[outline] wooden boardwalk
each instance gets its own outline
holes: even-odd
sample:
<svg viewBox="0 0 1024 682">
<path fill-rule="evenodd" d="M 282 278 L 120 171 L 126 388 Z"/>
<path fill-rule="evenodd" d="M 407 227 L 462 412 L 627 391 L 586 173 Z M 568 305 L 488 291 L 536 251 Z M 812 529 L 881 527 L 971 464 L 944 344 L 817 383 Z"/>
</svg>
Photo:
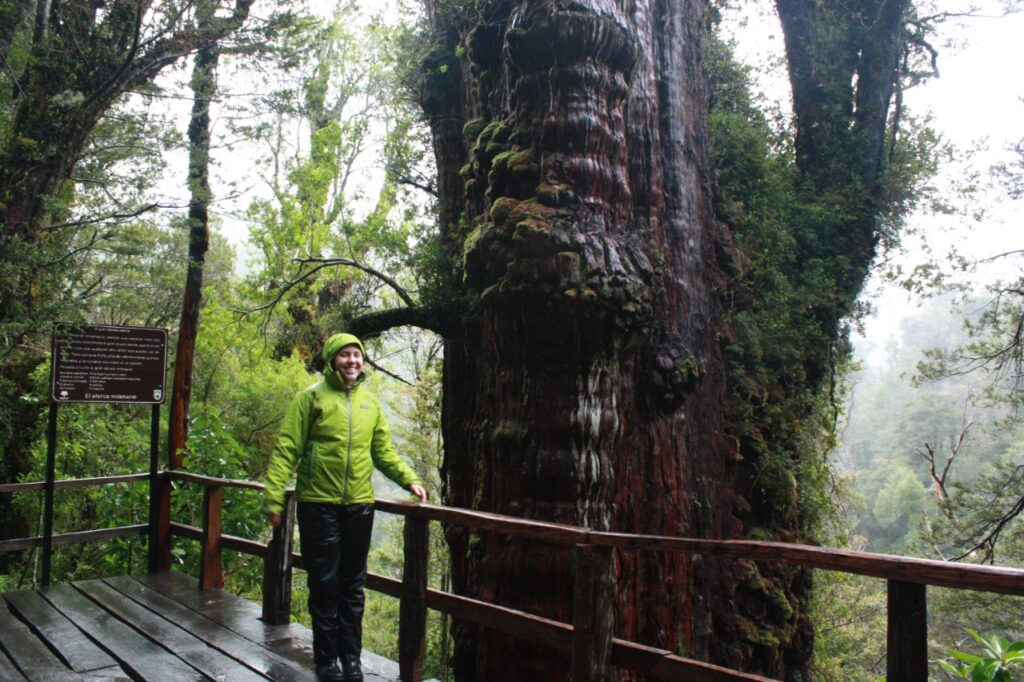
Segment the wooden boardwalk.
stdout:
<svg viewBox="0 0 1024 682">
<path fill-rule="evenodd" d="M 0 680 L 62 681 L 67 680 L 219 680 L 244 682 L 249 680 L 314 681 L 311 630 L 295 623 L 268 627 L 260 619 L 260 606 L 220 590 L 199 592 L 196 580 L 180 573 L 166 572 L 144 576 L 111 578 L 50 587 L 41 591 L 21 591 L 4 594 L 0 600 Z M 397 664 L 364 651 L 363 664 L 367 682 L 395 682 L 398 678 Z"/>
</svg>

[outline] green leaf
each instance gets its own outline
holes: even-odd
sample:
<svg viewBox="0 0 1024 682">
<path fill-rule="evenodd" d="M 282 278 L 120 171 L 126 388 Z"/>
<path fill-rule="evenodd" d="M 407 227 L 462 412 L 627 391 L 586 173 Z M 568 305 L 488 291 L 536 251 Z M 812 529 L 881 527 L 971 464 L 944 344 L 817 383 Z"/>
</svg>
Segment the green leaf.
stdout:
<svg viewBox="0 0 1024 682">
<path fill-rule="evenodd" d="M 962 667 L 955 667 L 947 661 L 938 661 L 939 666 L 941 667 L 949 673 L 963 679 L 968 679 L 968 674 L 967 669 Z"/>
<path fill-rule="evenodd" d="M 979 656 L 955 650 L 951 650 L 950 653 L 956 659 L 969 664 L 974 664 L 984 659 Z"/>
</svg>

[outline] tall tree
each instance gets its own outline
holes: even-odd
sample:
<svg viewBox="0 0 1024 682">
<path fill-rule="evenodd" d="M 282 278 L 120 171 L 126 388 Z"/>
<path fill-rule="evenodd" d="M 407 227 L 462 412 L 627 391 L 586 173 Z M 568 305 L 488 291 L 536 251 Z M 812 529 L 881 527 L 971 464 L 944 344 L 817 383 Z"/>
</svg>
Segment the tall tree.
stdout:
<svg viewBox="0 0 1024 682">
<path fill-rule="evenodd" d="M 441 241 L 453 266 L 448 286 L 468 310 L 455 328 L 445 328 L 444 414 L 446 501 L 456 505 L 601 529 L 730 539 L 757 530 L 779 538 L 802 537 L 799 516 L 777 512 L 797 481 L 786 471 L 775 488 L 765 485 L 756 452 L 734 434 L 760 429 L 759 440 L 776 438 L 766 414 L 792 391 L 826 388 L 845 337 L 839 320 L 850 312 L 876 250 L 885 218 L 897 218 L 899 202 L 886 194 L 887 125 L 902 55 L 907 0 L 864 0 L 839 6 L 807 0 L 779 0 L 794 89 L 797 173 L 791 191 L 808 204 L 789 278 L 821 287 L 814 304 L 802 308 L 801 323 L 818 327 L 820 344 L 790 351 L 804 368 L 797 383 L 779 371 L 757 396 L 763 424 L 731 424 L 730 365 L 725 352 L 732 332 L 723 302 L 749 307 L 761 292 L 748 290 L 729 235 L 715 215 L 703 55 L 708 3 L 612 0 L 451 2 L 425 1 L 434 46 L 425 60 L 420 99 L 433 133 Z M 795 677 L 806 669 L 812 635 L 803 609 L 809 582 L 801 571 L 623 551 L 618 556 L 616 636 L 779 676 Z M 561 550 L 450 528 L 455 589 L 465 594 L 566 621 L 571 613 L 569 556 Z M 551 651 L 464 625 L 457 627 L 454 666 L 457 679 L 563 679 L 567 663 Z M 785 458 L 800 459 L 796 444 L 787 440 Z M 754 488 L 768 501 L 757 505 L 746 498 Z M 387 325 L 379 315 L 363 328 Z M 792 423 L 808 415 L 790 411 Z"/>
<path fill-rule="evenodd" d="M 190 195 L 188 214 L 189 243 L 188 262 L 174 367 L 174 375 L 168 431 L 168 451 L 170 467 L 175 468 L 181 465 L 188 432 L 189 405 L 191 396 L 193 367 L 202 298 L 205 257 L 210 244 L 209 206 L 212 198 L 209 180 L 210 154 L 210 107 L 217 90 L 216 70 L 221 51 L 215 41 L 201 46 L 196 53 L 191 82 L 193 105 L 188 130 L 189 155 L 188 184 Z M 209 25 L 215 8 L 212 3 L 200 0 L 197 10 L 198 27 L 202 30 Z"/>
</svg>

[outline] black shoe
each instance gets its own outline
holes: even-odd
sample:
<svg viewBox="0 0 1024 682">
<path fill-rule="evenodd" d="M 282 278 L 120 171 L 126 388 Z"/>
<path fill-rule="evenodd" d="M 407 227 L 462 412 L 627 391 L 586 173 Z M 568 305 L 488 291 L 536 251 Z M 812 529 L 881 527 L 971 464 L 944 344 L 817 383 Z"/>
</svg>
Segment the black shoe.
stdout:
<svg viewBox="0 0 1024 682">
<path fill-rule="evenodd" d="M 337 659 L 333 659 L 330 663 L 322 665 L 317 665 L 315 672 L 317 680 L 321 682 L 346 682 L 347 678 L 343 673 L 341 668 L 339 668 Z"/>
<path fill-rule="evenodd" d="M 363 682 L 364 678 L 361 670 L 360 659 L 359 655 L 351 656 L 341 656 L 341 662 L 343 673 L 343 682 Z"/>
</svg>

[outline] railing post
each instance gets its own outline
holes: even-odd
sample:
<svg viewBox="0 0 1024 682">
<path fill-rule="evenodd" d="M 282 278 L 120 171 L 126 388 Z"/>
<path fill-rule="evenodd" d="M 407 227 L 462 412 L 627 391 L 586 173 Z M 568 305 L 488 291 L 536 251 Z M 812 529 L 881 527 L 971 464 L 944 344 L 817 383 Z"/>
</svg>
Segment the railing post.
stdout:
<svg viewBox="0 0 1024 682">
<path fill-rule="evenodd" d="M 43 514 L 42 551 L 42 564 L 40 584 L 44 587 L 49 586 L 52 560 L 52 547 L 55 479 L 55 464 L 57 429 L 58 403 L 51 402 L 49 408 L 47 435 L 47 456 L 45 473 Z"/>
<path fill-rule="evenodd" d="M 166 530 L 162 525 L 162 484 L 159 468 L 159 444 L 160 404 L 153 404 L 151 411 L 149 485 L 149 526 L 147 551 L 148 557 L 148 570 L 151 574 L 161 569 L 161 559 L 163 554 L 161 550 L 163 540 L 168 541 L 167 565 L 163 570 L 169 569 L 169 497 L 168 501 L 168 516 Z M 161 535 L 165 531 L 167 535 Z"/>
<path fill-rule="evenodd" d="M 150 572 L 170 570 L 171 564 L 171 494 L 173 490 L 173 481 L 164 473 L 160 475 L 157 505 L 157 541 L 155 550 L 151 557 Z"/>
<path fill-rule="evenodd" d="M 296 502 L 292 491 L 287 491 L 280 525 L 274 529 L 264 560 L 262 620 L 269 625 L 287 624 L 290 620 L 292 571 L 291 559 L 293 544 Z"/>
<path fill-rule="evenodd" d="M 612 679 L 613 670 L 610 661 L 612 647 L 614 604 L 614 556 L 611 548 L 591 545 L 579 544 L 573 547 L 574 571 L 574 599 L 572 669 L 571 679 L 575 682 L 602 682 Z"/>
<path fill-rule="evenodd" d="M 423 657 L 425 646 L 426 622 L 426 596 L 429 532 L 429 523 L 427 519 L 406 516 L 404 528 L 404 563 L 400 609 L 399 632 L 399 658 L 400 678 L 401 682 L 421 682 L 423 673 Z"/>
<path fill-rule="evenodd" d="M 203 531 L 202 535 L 199 589 L 203 591 L 222 588 L 224 584 L 221 552 L 222 518 L 222 488 L 218 486 L 206 486 L 204 490 L 203 513 Z"/>
<path fill-rule="evenodd" d="M 926 586 L 921 584 L 888 580 L 888 592 L 887 679 L 911 682 L 924 682 L 928 679 Z"/>
</svg>

